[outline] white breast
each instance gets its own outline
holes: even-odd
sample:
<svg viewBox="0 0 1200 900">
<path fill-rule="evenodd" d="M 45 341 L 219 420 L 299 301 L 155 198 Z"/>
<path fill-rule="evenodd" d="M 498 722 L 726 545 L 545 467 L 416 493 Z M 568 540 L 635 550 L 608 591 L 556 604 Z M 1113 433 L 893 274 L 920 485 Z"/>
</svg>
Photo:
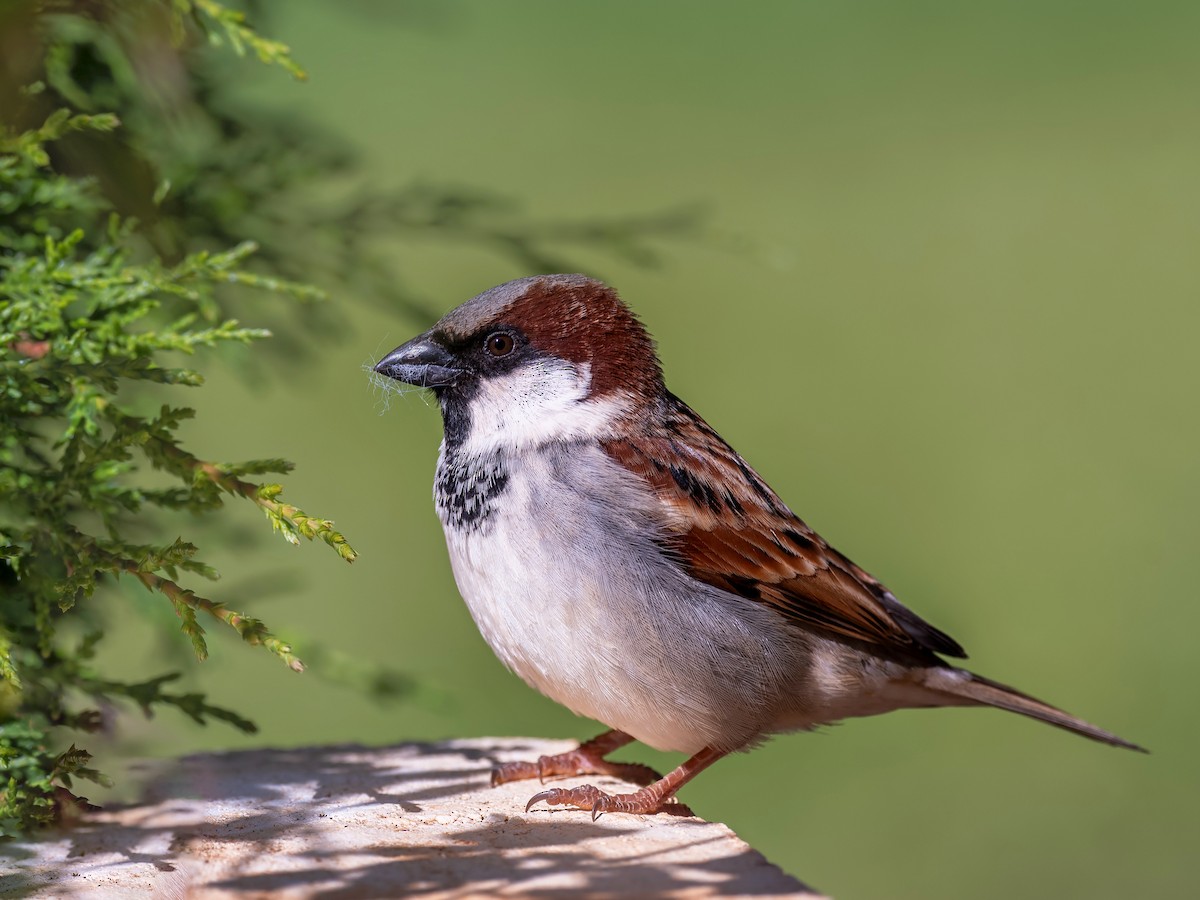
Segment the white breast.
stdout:
<svg viewBox="0 0 1200 900">
<path fill-rule="evenodd" d="M 577 713 L 619 729 L 656 748 L 693 753 L 708 745 L 733 749 L 754 740 L 778 714 L 774 708 L 786 694 L 795 695 L 808 650 L 797 633 L 771 611 L 696 582 L 662 557 L 653 540 L 659 536 L 648 498 L 629 473 L 612 463 L 595 444 L 555 444 L 505 460 L 506 484 L 479 527 L 464 527 L 442 514 L 455 580 L 484 638 L 504 664 L 533 687 Z M 439 466 L 439 480 L 450 463 L 443 457 Z"/>
</svg>

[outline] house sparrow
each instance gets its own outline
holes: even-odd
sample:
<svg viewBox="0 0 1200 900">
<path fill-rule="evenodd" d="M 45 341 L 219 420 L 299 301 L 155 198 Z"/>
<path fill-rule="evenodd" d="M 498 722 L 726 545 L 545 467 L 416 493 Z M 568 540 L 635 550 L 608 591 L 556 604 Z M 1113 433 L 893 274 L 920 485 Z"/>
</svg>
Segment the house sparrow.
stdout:
<svg viewBox="0 0 1200 900">
<path fill-rule="evenodd" d="M 750 749 L 768 736 L 902 708 L 985 705 L 1013 711 L 1115 746 L 1143 749 L 1021 692 L 949 664 L 942 657 L 966 657 L 959 643 L 906 608 L 878 581 L 814 533 L 703 419 L 665 387 L 653 340 L 612 288 L 579 274 L 521 278 L 486 291 L 450 312 L 431 329 L 390 352 L 373 368 L 386 377 L 433 390 L 443 415 L 444 431 L 433 492 L 457 585 L 487 643 L 508 668 L 551 699 L 612 729 L 569 753 L 498 767 L 492 782 L 582 774 L 616 775 L 645 786 L 633 793 L 609 795 L 590 785 L 541 791 L 529 800 L 600 812 L 691 814 L 674 796 L 695 775 L 731 751 Z M 664 778 L 645 766 L 608 762 L 603 757 L 633 740 L 691 757 Z"/>
</svg>

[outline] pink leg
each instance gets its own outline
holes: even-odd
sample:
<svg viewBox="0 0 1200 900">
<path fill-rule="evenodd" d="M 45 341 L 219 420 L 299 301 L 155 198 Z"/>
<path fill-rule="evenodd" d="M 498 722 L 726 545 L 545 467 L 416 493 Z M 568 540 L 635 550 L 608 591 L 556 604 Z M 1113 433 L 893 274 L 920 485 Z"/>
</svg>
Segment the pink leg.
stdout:
<svg viewBox="0 0 1200 900">
<path fill-rule="evenodd" d="M 724 756 L 726 752 L 705 748 L 666 776 L 634 793 L 609 795 L 589 784 L 567 789 L 555 788 L 540 792 L 531 798 L 526 807 L 526 812 L 539 801 L 544 801 L 549 805 L 566 805 L 579 809 L 591 811 L 593 821 L 605 812 L 622 812 L 636 814 L 654 814 L 660 812 L 677 815 L 692 815 L 691 809 L 676 800 L 674 795 L 685 784 L 710 765 Z"/>
<path fill-rule="evenodd" d="M 542 756 L 535 762 L 523 762 L 503 763 L 491 772 L 491 783 L 493 787 L 509 782 L 537 778 L 544 783 L 547 778 L 580 775 L 607 775 L 647 786 L 662 777 L 650 767 L 634 763 L 616 763 L 607 761 L 602 758 L 635 740 L 629 735 L 612 729 L 584 743 L 574 750 L 553 756 Z"/>
</svg>

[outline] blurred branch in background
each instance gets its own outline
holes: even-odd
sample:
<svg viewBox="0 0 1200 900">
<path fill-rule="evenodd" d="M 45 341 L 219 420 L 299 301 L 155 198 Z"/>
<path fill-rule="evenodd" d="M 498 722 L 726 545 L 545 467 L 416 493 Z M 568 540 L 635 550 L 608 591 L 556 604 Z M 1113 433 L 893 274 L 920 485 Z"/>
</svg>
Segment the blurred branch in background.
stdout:
<svg viewBox="0 0 1200 900">
<path fill-rule="evenodd" d="M 123 127 L 108 134 L 89 131 L 66 136 L 50 150 L 57 172 L 94 179 L 99 192 L 121 216 L 138 219 L 137 235 L 169 263 L 194 250 L 226 248 L 251 239 L 260 247 L 251 269 L 314 284 L 338 294 L 387 304 L 423 321 L 437 317 L 405 283 L 404 274 L 378 246 L 381 237 L 453 241 L 496 249 L 530 271 L 559 271 L 576 267 L 550 249 L 561 245 L 601 250 L 641 265 L 655 264 L 654 239 L 694 235 L 699 226 L 700 211 L 689 208 L 649 216 L 563 221 L 530 221 L 514 200 L 478 188 L 417 183 L 392 192 L 364 182 L 353 143 L 308 121 L 247 105 L 236 96 L 247 71 L 223 56 L 194 52 L 202 42 L 230 43 L 303 78 L 284 45 L 257 37 L 227 9 L 209 1 L 171 5 L 158 0 L 129 0 L 108 4 L 65 0 L 55 3 L 13 3 L 1 25 L 6 71 L 0 77 L 0 109 L 17 111 L 9 123 L 17 130 L 34 127 L 55 109 L 118 112 Z M 318 305 L 263 321 L 276 335 L 275 350 L 289 350 L 316 323 L 324 336 L 339 328 L 341 317 Z M 250 3 L 249 7 L 259 23 L 270 4 Z M 22 90 L 31 82 L 45 86 L 34 95 Z"/>
</svg>

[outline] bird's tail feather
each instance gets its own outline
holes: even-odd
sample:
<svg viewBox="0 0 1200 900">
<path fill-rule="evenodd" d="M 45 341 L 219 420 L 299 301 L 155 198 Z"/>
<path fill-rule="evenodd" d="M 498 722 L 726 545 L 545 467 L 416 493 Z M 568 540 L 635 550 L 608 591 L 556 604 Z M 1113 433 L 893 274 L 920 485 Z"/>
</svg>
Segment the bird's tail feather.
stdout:
<svg viewBox="0 0 1200 900">
<path fill-rule="evenodd" d="M 947 667 L 925 669 L 924 687 L 955 697 L 962 705 L 987 705 L 1021 714 L 1100 742 L 1141 752 L 1149 752 L 1143 748 L 1035 698 L 1008 686 L 961 669 Z"/>
</svg>

